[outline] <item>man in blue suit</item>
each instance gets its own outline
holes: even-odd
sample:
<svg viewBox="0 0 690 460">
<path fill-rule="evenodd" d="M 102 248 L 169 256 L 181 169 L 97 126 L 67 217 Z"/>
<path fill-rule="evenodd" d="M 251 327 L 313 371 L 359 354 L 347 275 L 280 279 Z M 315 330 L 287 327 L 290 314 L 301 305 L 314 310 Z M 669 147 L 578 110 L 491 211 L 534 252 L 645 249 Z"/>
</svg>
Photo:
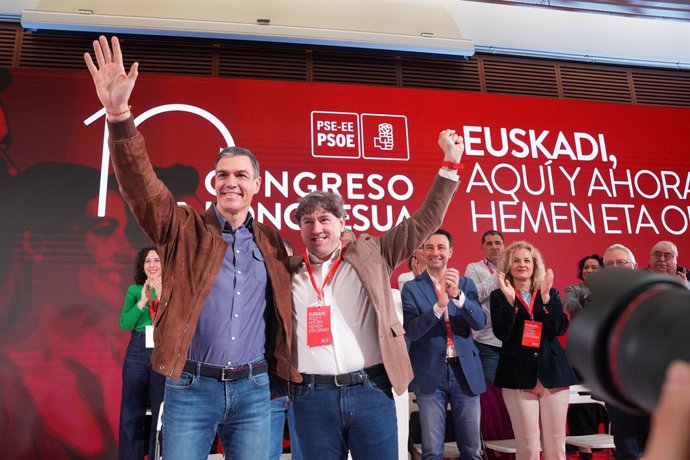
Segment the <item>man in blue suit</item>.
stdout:
<svg viewBox="0 0 690 460">
<path fill-rule="evenodd" d="M 409 387 L 416 395 L 420 418 L 423 459 L 443 459 L 446 415 L 446 407 L 450 401 L 456 441 L 462 459 L 481 459 L 480 422 L 480 403 L 479 396 L 486 388 L 480 359 L 472 338 L 471 329 L 480 330 L 486 325 L 486 316 L 479 303 L 477 290 L 473 281 L 459 275 L 458 269 L 448 268 L 448 261 L 452 255 L 452 235 L 445 230 L 439 229 L 422 245 L 422 252 L 428 268 L 413 280 L 405 284 L 402 293 L 404 316 L 404 327 L 410 343 L 409 353 L 415 377 Z"/>
</svg>

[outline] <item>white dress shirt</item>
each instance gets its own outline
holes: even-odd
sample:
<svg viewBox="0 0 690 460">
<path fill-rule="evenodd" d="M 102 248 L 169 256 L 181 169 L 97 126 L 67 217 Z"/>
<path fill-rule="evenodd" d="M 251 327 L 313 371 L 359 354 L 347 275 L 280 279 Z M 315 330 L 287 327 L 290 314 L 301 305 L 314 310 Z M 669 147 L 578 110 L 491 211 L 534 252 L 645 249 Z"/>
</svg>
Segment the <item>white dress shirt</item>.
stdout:
<svg viewBox="0 0 690 460">
<path fill-rule="evenodd" d="M 479 301 L 487 317 L 486 326 L 480 331 L 473 331 L 473 337 L 477 342 L 498 347 L 502 347 L 502 342 L 494 336 L 491 322 L 490 301 L 490 295 L 493 290 L 497 289 L 497 267 L 484 259 L 477 262 L 471 263 L 466 267 L 465 277 L 470 278 L 475 284 L 477 288 Z"/>
<path fill-rule="evenodd" d="M 349 263 L 342 261 L 331 281 L 324 288 L 322 305 L 329 306 L 331 311 L 331 322 L 332 344 L 313 347 L 307 346 L 307 330 L 306 325 L 307 307 L 319 305 L 317 294 L 311 282 L 308 270 L 304 262 L 293 277 L 292 286 L 294 308 L 293 313 L 293 361 L 299 371 L 303 373 L 333 375 L 352 372 L 382 363 L 378 334 L 376 313 L 354 269 Z M 317 286 L 321 286 L 324 278 L 337 258 L 341 250 L 337 249 L 328 260 L 319 265 L 315 264 L 316 258 L 310 257 L 313 273 Z"/>
</svg>

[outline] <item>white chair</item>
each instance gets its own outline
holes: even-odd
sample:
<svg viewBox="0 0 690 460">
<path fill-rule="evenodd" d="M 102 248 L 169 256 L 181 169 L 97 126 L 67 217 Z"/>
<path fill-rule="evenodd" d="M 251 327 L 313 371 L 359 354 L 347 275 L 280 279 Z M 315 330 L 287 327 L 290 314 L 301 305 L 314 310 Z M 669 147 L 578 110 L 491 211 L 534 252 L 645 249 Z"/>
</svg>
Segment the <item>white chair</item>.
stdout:
<svg viewBox="0 0 690 460">
<path fill-rule="evenodd" d="M 570 436 L 566 436 L 566 443 L 577 447 L 581 447 L 593 449 L 615 449 L 615 445 L 613 441 L 613 437 L 610 433 L 610 422 L 607 428 L 607 433 L 600 433 L 588 435 Z M 603 401 L 596 400 L 592 398 L 587 388 L 581 385 L 574 385 L 570 387 L 569 404 L 596 404 L 606 407 Z"/>
<path fill-rule="evenodd" d="M 608 434 L 598 434 L 575 436 L 566 436 L 566 443 L 578 447 L 583 447 L 593 449 L 614 449 L 613 437 L 610 433 L 610 426 Z M 593 399 L 589 393 L 588 389 L 581 385 L 574 385 L 569 388 L 569 404 L 599 404 L 605 407 L 604 403 Z M 484 449 L 487 449 L 503 453 L 516 454 L 517 443 L 515 439 L 503 439 L 501 440 L 495 440 L 483 441 Z"/>
<path fill-rule="evenodd" d="M 483 445 L 485 453 L 487 449 L 502 453 L 515 454 L 517 451 L 517 441 L 514 439 L 504 439 L 500 440 L 483 440 Z"/>
<path fill-rule="evenodd" d="M 155 446 L 154 455 L 154 460 L 161 460 L 161 444 L 162 422 L 162 417 L 164 406 L 164 402 L 161 402 L 161 404 L 158 415 L 158 418 L 156 422 Z"/>
</svg>

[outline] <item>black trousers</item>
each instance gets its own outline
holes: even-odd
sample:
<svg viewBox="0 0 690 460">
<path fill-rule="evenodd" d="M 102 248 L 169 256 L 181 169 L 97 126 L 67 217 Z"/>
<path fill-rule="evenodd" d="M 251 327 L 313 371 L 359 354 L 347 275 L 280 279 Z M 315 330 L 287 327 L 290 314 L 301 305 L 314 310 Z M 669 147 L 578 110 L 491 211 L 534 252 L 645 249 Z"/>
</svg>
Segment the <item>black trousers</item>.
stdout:
<svg viewBox="0 0 690 460">
<path fill-rule="evenodd" d="M 613 407 L 607 407 L 613 430 L 615 448 L 615 460 L 637 460 L 643 453 L 649 433 L 650 425 L 650 417 L 634 415 L 617 409 Z"/>
</svg>

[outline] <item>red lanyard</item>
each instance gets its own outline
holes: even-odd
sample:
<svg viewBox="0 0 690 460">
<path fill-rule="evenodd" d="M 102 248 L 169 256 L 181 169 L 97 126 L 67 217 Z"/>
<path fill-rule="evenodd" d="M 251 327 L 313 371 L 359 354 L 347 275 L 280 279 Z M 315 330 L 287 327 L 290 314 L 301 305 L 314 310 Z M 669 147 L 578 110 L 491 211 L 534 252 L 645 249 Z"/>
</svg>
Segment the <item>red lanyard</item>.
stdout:
<svg viewBox="0 0 690 460">
<path fill-rule="evenodd" d="M 321 303 L 323 296 L 323 292 L 325 288 L 329 283 L 332 279 L 336 272 L 342 260 L 342 243 L 341 241 L 339 255 L 332 265 L 323 282 L 320 288 L 317 285 L 314 276 L 311 264 L 309 262 L 309 255 L 307 251 L 305 251 L 304 256 L 304 261 L 310 277 L 310 280 L 314 289 L 316 292 L 319 303 Z"/>
<path fill-rule="evenodd" d="M 151 291 L 156 292 L 152 289 L 149 289 L 146 287 L 143 289 L 148 289 L 148 292 L 146 293 L 149 300 L 148 301 L 149 310 L 152 323 L 154 322 L 155 317 L 159 303 L 159 300 L 157 296 L 157 294 L 154 300 L 151 299 Z"/>
<path fill-rule="evenodd" d="M 534 305 L 539 289 L 535 287 L 532 293 L 530 304 L 528 306 L 527 304 L 522 297 L 521 293 L 520 293 L 516 291 L 516 296 L 518 299 L 523 305 L 527 310 L 531 319 L 533 320 L 533 311 Z"/>
<path fill-rule="evenodd" d="M 155 299 L 154 301 L 149 300 L 149 306 L 150 314 L 152 322 L 153 324 L 156 314 L 159 303 L 159 299 Z"/>
<path fill-rule="evenodd" d="M 453 337 L 450 322 L 447 306 L 446 305 L 443 311 L 444 319 L 445 327 L 446 325 L 447 343 L 448 347 L 454 347 Z M 441 294 L 439 286 L 434 279 L 434 285 L 438 298 L 440 299 Z"/>
<path fill-rule="evenodd" d="M 487 259 L 484 259 L 484 263 L 490 272 L 491 276 L 492 275 L 494 274 L 494 270 L 490 267 L 488 262 Z"/>
</svg>

